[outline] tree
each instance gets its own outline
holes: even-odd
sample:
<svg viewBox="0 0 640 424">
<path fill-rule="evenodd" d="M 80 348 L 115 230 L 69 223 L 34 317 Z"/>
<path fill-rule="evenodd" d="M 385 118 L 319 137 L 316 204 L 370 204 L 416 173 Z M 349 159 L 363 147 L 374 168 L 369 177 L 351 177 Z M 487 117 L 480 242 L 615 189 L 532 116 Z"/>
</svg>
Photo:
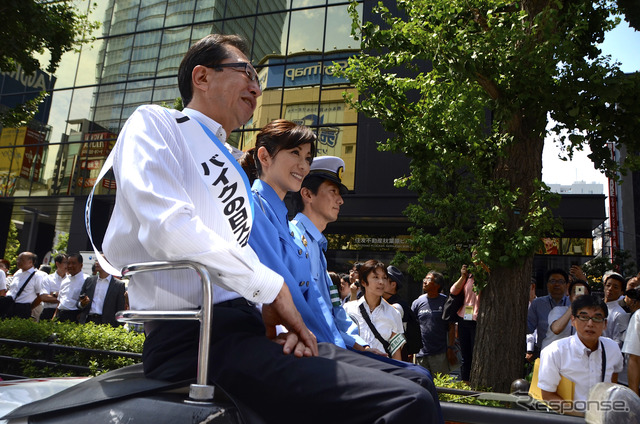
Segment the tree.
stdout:
<svg viewBox="0 0 640 424">
<path fill-rule="evenodd" d="M 5 248 L 4 259 L 8 260 L 10 264 L 10 268 L 9 271 L 13 273 L 16 269 L 16 261 L 20 247 L 20 243 L 18 239 L 18 231 L 13 221 L 11 221 L 9 225 L 9 229 L 8 233 L 6 246 Z"/>
<path fill-rule="evenodd" d="M 547 132 L 554 131 L 568 158 L 588 144 L 594 166 L 612 177 L 639 163 L 637 156 L 631 155 L 620 165 L 612 159 L 608 142 L 625 143 L 630 151 L 637 151 L 640 109 L 637 99 L 640 82 L 639 75 L 624 75 L 596 46 L 618 22 L 616 5 L 604 0 L 397 0 L 398 11 L 391 11 L 382 4 L 373 8 L 372 18 L 363 23 L 352 4 L 353 34 L 362 41 L 362 52 L 351 60 L 344 73 L 357 88 L 360 99 L 347 98 L 357 110 L 378 119 L 393 136 L 379 145 L 380 149 L 402 153 L 411 158 L 410 174 L 395 182 L 418 193 L 418 202 L 407 209 L 416 256 L 410 259 L 411 270 L 419 266 L 428 254 L 444 261 L 453 276 L 462 263 L 472 263 L 481 296 L 471 384 L 508 392 L 511 381 L 522 376 L 527 302 L 534 252 L 538 249 L 541 237 L 557 235 L 560 229 L 551 212 L 554 196 L 541 181 L 543 143 Z"/>
<path fill-rule="evenodd" d="M 7 72 L 16 71 L 19 67 L 29 76 L 42 67 L 36 56 L 48 52 L 49 62 L 46 68 L 47 72 L 54 73 L 57 68 L 64 53 L 89 40 L 87 35 L 100 24 L 90 22 L 87 15 L 79 13 L 73 0 L 4 0 L 0 5 L 0 41 L 0 71 Z M 20 126 L 32 118 L 40 103 L 46 97 L 42 92 L 39 97 L 16 108 L 14 112 L 2 116 L 3 126 Z"/>
</svg>

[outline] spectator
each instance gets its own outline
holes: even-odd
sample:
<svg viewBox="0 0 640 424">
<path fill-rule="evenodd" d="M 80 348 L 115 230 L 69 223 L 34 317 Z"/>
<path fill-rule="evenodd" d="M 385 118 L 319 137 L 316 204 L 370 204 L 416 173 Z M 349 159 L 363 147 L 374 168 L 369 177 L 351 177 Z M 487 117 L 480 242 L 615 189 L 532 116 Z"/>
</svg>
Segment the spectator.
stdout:
<svg viewBox="0 0 640 424">
<path fill-rule="evenodd" d="M 607 325 L 603 335 L 616 341 L 620 347 L 622 347 L 630 316 L 620 305 L 618 301 L 624 298 L 624 290 L 626 283 L 623 277 L 619 273 L 612 272 L 603 275 L 605 300 L 608 310 L 608 316 Z"/>
<path fill-rule="evenodd" d="M 52 319 L 58 305 L 58 293 L 62 282 L 67 275 L 67 254 L 58 254 L 54 259 L 55 268 L 56 268 L 54 273 L 49 275 L 47 279 L 43 283 L 43 290 L 40 296 L 43 306 L 43 310 L 40 319 Z"/>
<path fill-rule="evenodd" d="M 78 316 L 78 323 L 92 322 L 96 324 L 108 324 L 114 327 L 122 325 L 116 321 L 115 315 L 119 311 L 125 310 L 125 286 L 124 282 L 118 280 L 104 271 L 98 261 L 95 261 L 95 267 L 98 274 L 87 278 L 84 283 L 81 290 L 81 296 L 79 299 L 79 306 L 80 312 Z"/>
<path fill-rule="evenodd" d="M 82 272 L 83 262 L 83 256 L 79 253 L 68 254 L 67 266 L 68 274 L 61 282 L 58 298 L 59 303 L 56 311 L 54 317 L 61 321 L 68 321 L 77 322 L 79 311 L 78 303 L 83 285 L 85 280 L 88 276 Z"/>
<path fill-rule="evenodd" d="M 548 318 L 550 312 L 554 307 L 561 306 L 569 306 L 570 302 L 569 298 L 566 294 L 568 279 L 568 275 L 563 269 L 551 269 L 546 274 L 546 278 L 548 295 L 536 298 L 532 301 L 528 311 L 527 319 L 528 333 L 536 332 L 536 341 L 535 350 L 533 353 L 533 359 L 539 356 L 539 352 L 549 327 Z"/>
<path fill-rule="evenodd" d="M 637 312 L 640 307 L 640 287 L 625 291 L 625 295 L 629 298 L 629 304 L 632 311 L 629 325 L 625 335 L 622 351 L 625 355 L 627 364 L 627 375 L 628 387 L 640 396 L 639 385 L 640 387 L 640 313 Z"/>
<path fill-rule="evenodd" d="M 382 372 L 342 363 L 337 358 L 347 356 L 366 362 L 367 358 L 327 343 L 316 344 L 293 303 L 289 289 L 283 278 L 260 263 L 246 239 L 256 221 L 264 218 L 261 203 L 253 204 L 246 177 L 229 154 L 231 146 L 225 143 L 228 134 L 250 120 L 261 92 L 257 75 L 246 56 L 247 46 L 240 37 L 229 35 L 210 35 L 195 43 L 188 51 L 178 70 L 179 87 L 185 108 L 181 113 L 150 105 L 138 108 L 127 121 L 114 148 L 114 172 L 118 185 L 116 204 L 103 244 L 107 258 L 119 267 L 131 262 L 190 259 L 206 265 L 215 276 L 213 322 L 209 349 L 211 366 L 208 380 L 223 387 L 230 397 L 247 404 L 267 422 L 294 422 L 312 412 L 315 422 L 330 422 L 339 416 L 344 422 L 435 422 L 437 400 L 412 381 Z M 198 322 L 159 322 L 147 327 L 143 362 L 145 375 L 151 378 L 178 381 L 195 378 L 199 328 Z M 201 301 L 198 278 L 190 271 L 136 275 L 128 290 L 132 309 L 187 309 L 197 307 Z M 235 206 L 242 221 L 230 220 L 230 206 Z M 275 326 L 283 324 L 289 331 L 276 337 Z M 285 178 L 301 179 L 297 172 L 280 175 Z M 262 303 L 262 316 L 252 302 Z M 279 241 L 269 247 L 279 251 Z"/>
<path fill-rule="evenodd" d="M 8 263 L 6 260 L 2 259 L 1 261 L 0 259 L 0 297 L 2 297 L 6 295 L 8 284 L 7 278 L 8 270 Z"/>
<path fill-rule="evenodd" d="M 576 331 L 573 336 L 555 341 L 542 351 L 539 370 L 538 383 L 543 399 L 547 401 L 562 401 L 557 392 L 557 388 L 562 376 L 575 383 L 573 401 L 587 401 L 589 389 L 599 382 L 617 382 L 617 374 L 623 369 L 623 359 L 618 345 L 613 341 L 605 337 L 601 337 L 606 324 L 608 309 L 602 300 L 590 295 L 584 295 L 575 299 L 571 306 L 572 315 L 571 322 Z"/>
<path fill-rule="evenodd" d="M 416 356 L 417 363 L 433 373 L 450 373 L 450 365 L 455 364 L 457 359 L 454 351 L 455 333 L 455 323 L 442 320 L 442 311 L 447 298 L 441 291 L 444 284 L 444 277 L 440 272 L 430 271 L 423 280 L 423 289 L 426 293 L 418 297 L 412 304 L 411 309 L 418 318 L 420 325 L 422 340 L 422 348 Z"/>
<path fill-rule="evenodd" d="M 403 331 L 402 320 L 399 312 L 382 298 L 386 280 L 388 279 L 387 270 L 384 264 L 375 260 L 369 260 L 360 266 L 359 271 L 360 282 L 364 290 L 364 295 L 357 301 L 346 303 L 344 307 L 347 312 L 358 325 L 361 336 L 371 348 L 377 350 L 379 354 L 388 356 L 397 360 L 401 360 L 401 349 L 406 341 Z"/>
<path fill-rule="evenodd" d="M 567 337 L 573 334 L 574 329 L 570 322 L 571 314 L 571 308 L 568 306 L 555 306 L 550 312 L 547 320 L 550 324 L 544 340 L 541 347 L 543 349 L 554 341 Z M 586 294 L 590 294 L 590 289 L 586 281 L 574 280 L 569 284 L 569 292 L 570 304 L 578 297 Z"/>
<path fill-rule="evenodd" d="M 349 272 L 350 290 L 350 296 L 349 301 L 353 301 L 357 300 L 361 297 L 363 293 L 361 288 L 360 279 L 359 269 L 362 264 L 361 262 L 355 262 Z"/>
<path fill-rule="evenodd" d="M 341 304 L 343 305 L 350 300 L 350 294 L 351 296 L 350 287 L 349 275 L 347 274 L 341 274 L 340 277 L 340 290 Z"/>
<path fill-rule="evenodd" d="M 525 358 L 531 364 L 535 359 L 534 355 L 535 349 L 537 332 L 533 331 L 526 335 L 526 343 L 527 349 L 526 353 Z M 536 287 L 537 283 L 534 277 L 533 279 L 532 277 L 530 285 L 529 302 L 528 307 L 530 307 L 533 300 L 537 298 L 536 291 Z"/>
<path fill-rule="evenodd" d="M 31 317 L 32 310 L 40 302 L 38 297 L 42 289 L 42 281 L 46 278 L 46 274 L 36 270 L 34 266 L 37 260 L 37 256 L 33 253 L 29 252 L 21 252 L 17 258 L 17 264 L 18 270 L 13 277 L 9 286 L 6 296 L 14 302 L 3 301 L 0 305 L 0 317 L 17 317 L 27 319 Z"/>
<path fill-rule="evenodd" d="M 636 276 L 632 276 L 634 277 L 630 277 L 627 281 L 626 287 L 625 296 L 618 301 L 619 304 L 623 310 L 627 313 L 631 313 L 631 309 L 628 303 L 627 302 L 628 296 L 626 296 L 626 293 L 640 285 L 640 279 Z"/>
<path fill-rule="evenodd" d="M 464 302 L 462 306 L 458 311 L 458 316 L 460 319 L 458 322 L 458 335 L 462 357 L 461 372 L 461 379 L 466 382 L 469 382 L 473 358 L 473 348 L 475 343 L 476 325 L 480 296 L 474 292 L 473 286 L 475 281 L 473 275 L 468 273 L 466 264 L 461 267 L 461 277 L 451 286 L 450 293 L 454 295 L 464 292 Z"/>
<path fill-rule="evenodd" d="M 398 292 L 405 283 L 405 278 L 402 272 L 396 266 L 388 266 L 387 269 L 388 278 L 385 284 L 383 298 L 400 312 L 402 319 L 404 332 L 407 342 L 403 347 L 401 353 L 403 361 L 411 361 L 410 355 L 418 353 L 422 348 L 422 340 L 420 328 L 417 318 L 412 310 L 410 305 L 399 296 Z"/>
</svg>

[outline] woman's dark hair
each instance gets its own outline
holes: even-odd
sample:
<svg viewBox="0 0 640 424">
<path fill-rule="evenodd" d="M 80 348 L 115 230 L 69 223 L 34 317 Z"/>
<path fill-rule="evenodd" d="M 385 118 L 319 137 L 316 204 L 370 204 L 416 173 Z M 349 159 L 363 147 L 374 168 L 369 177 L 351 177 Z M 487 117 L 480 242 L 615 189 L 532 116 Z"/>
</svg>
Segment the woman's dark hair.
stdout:
<svg viewBox="0 0 640 424">
<path fill-rule="evenodd" d="M 191 101 L 193 96 L 192 79 L 193 70 L 196 66 L 201 65 L 206 67 L 213 68 L 229 57 L 229 53 L 226 47 L 228 45 L 235 47 L 248 57 L 248 46 L 245 40 L 241 37 L 237 35 L 231 35 L 211 34 L 203 38 L 190 47 L 181 62 L 178 73 L 178 86 L 185 108 Z"/>
<path fill-rule="evenodd" d="M 368 283 L 367 279 L 369 274 L 373 273 L 377 269 L 382 269 L 386 275 L 387 273 L 387 269 L 385 264 L 377 260 L 371 259 L 362 264 L 358 270 L 361 284 L 364 282 Z"/>
<path fill-rule="evenodd" d="M 339 287 L 340 287 L 341 283 L 341 279 L 339 275 L 337 273 L 333 272 L 328 272 L 328 274 L 333 284 Z"/>
<path fill-rule="evenodd" d="M 289 150 L 305 144 L 311 144 L 311 158 L 315 157 L 316 153 L 316 136 L 309 128 L 284 119 L 279 119 L 271 122 L 262 128 L 256 138 L 256 146 L 245 152 L 239 162 L 245 171 L 251 183 L 257 178 L 259 178 L 262 172 L 261 164 L 257 156 L 257 151 L 264 146 L 272 159 L 282 150 Z"/>
</svg>

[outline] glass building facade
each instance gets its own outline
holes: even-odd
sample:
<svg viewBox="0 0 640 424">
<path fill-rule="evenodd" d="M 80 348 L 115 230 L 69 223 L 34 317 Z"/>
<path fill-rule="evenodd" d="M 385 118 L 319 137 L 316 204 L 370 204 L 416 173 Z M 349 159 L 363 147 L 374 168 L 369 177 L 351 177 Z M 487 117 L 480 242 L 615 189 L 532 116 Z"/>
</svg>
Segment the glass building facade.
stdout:
<svg viewBox="0 0 640 424">
<path fill-rule="evenodd" d="M 55 75 L 40 72 L 34 76 L 25 76 L 21 70 L 0 74 L 0 108 L 12 107 L 46 90 L 49 94 L 34 121 L 22 128 L 3 128 L 0 134 L 0 229 L 6 229 L 10 219 L 29 228 L 31 221 L 38 224 L 23 249 L 40 250 L 38 245 L 52 239 L 53 234 L 62 232 L 79 233 L 78 224 L 79 206 L 94 185 L 96 177 L 126 120 L 139 105 L 151 103 L 172 106 L 179 95 L 176 79 L 180 61 L 191 44 L 210 33 L 230 33 L 243 35 L 250 43 L 250 59 L 257 69 L 264 90 L 252 121 L 231 136 L 229 142 L 242 149 L 251 147 L 256 130 L 273 119 L 284 118 L 308 125 L 318 133 L 318 153 L 342 156 L 347 164 L 345 183 L 354 189 L 357 114 L 346 108 L 342 95 L 349 90 L 346 81 L 333 76 L 331 67 L 334 62 L 346 65 L 346 58 L 358 50 L 359 46 L 350 35 L 351 24 L 346 1 L 324 0 L 96 0 L 87 11 L 92 20 L 100 22 L 100 26 L 91 36 L 94 41 L 64 55 Z M 114 194 L 115 182 L 107 178 L 96 189 L 97 194 Z M 45 250 L 51 249 L 51 240 Z M 46 56 L 41 62 L 46 66 Z"/>
</svg>

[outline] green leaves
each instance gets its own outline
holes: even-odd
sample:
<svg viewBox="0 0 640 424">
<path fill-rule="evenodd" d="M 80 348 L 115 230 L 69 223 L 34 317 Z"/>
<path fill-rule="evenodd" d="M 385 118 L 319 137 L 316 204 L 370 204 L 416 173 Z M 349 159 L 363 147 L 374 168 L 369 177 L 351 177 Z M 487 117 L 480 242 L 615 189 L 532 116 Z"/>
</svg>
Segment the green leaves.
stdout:
<svg viewBox="0 0 640 424">
<path fill-rule="evenodd" d="M 472 250 L 487 267 L 516 267 L 535 252 L 541 237 L 557 234 L 560 229 L 551 212 L 552 195 L 540 181 L 542 147 L 549 115 L 555 122 L 567 155 L 589 143 L 595 165 L 613 175 L 622 168 L 613 161 L 607 143 L 613 140 L 626 143 L 634 151 L 640 150 L 640 142 L 635 136 L 640 130 L 640 76 L 622 74 L 610 60 L 599 56 L 597 45 L 605 31 L 617 24 L 609 2 L 546 0 L 522 3 L 498 0 L 398 0 L 403 17 L 391 16 L 385 8 L 377 9 L 385 25 L 356 21 L 353 28 L 362 41 L 363 52 L 350 60 L 342 75 L 348 77 L 362 96 L 350 103 L 359 111 L 380 120 L 387 131 L 395 135 L 379 147 L 411 157 L 411 174 L 395 181 L 397 187 L 407 187 L 419 194 L 418 202 L 405 211 L 413 224 L 414 245 L 422 257 L 435 256 L 457 269 L 459 263 L 469 262 Z M 638 155 L 630 155 L 623 167 L 639 162 Z"/>
</svg>

